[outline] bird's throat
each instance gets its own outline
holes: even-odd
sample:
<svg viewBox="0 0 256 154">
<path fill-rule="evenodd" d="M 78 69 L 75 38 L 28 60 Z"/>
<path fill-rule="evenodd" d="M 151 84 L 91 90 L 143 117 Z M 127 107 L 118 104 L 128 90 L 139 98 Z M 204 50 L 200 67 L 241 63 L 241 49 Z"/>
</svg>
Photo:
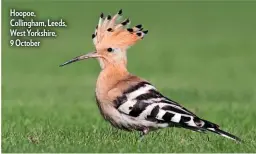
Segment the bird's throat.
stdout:
<svg viewBox="0 0 256 154">
<path fill-rule="evenodd" d="M 96 95 L 99 97 L 103 95 L 107 95 L 108 91 L 114 87 L 119 81 L 121 81 L 129 76 L 129 73 L 126 67 L 121 65 L 109 65 L 102 69 L 98 77 L 96 85 Z"/>
</svg>

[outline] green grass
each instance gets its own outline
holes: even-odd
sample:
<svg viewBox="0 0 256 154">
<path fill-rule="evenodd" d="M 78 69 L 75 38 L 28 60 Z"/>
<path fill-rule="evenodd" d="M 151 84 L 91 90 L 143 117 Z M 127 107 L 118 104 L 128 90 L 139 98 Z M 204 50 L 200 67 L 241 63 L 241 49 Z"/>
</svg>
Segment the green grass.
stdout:
<svg viewBox="0 0 256 154">
<path fill-rule="evenodd" d="M 94 2 L 72 1 L 58 2 L 10 1 L 4 0 L 3 7 L 2 66 L 2 152 L 157 152 L 256 152 L 256 120 L 256 79 L 256 37 L 255 2 L 174 2 Z M 100 69 L 98 63 L 93 60 L 81 62 L 62 68 L 57 67 L 62 62 L 87 51 L 93 50 L 91 35 L 96 24 L 100 12 L 115 13 L 119 8 L 123 8 L 125 17 L 130 17 L 133 25 L 142 23 L 150 31 L 146 38 L 128 51 L 128 65 L 131 72 L 149 80 L 165 95 L 179 102 L 203 118 L 219 124 L 224 129 L 242 138 L 246 143 L 240 144 L 214 134 L 205 134 L 195 133 L 188 130 L 175 128 L 164 129 L 148 134 L 139 146 L 138 139 L 138 132 L 129 133 L 112 128 L 109 123 L 104 121 L 99 112 L 94 97 L 95 82 Z M 68 21 L 68 29 L 58 29 L 58 39 L 43 38 L 41 48 L 15 48 L 9 47 L 8 8 L 27 9 L 34 9 L 40 18 L 55 18 L 62 17 Z"/>
</svg>

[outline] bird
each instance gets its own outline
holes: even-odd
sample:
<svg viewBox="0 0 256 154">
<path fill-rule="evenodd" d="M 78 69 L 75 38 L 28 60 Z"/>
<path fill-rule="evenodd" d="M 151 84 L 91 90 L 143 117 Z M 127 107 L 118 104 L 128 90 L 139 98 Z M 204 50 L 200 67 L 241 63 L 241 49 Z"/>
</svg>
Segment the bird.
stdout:
<svg viewBox="0 0 256 154">
<path fill-rule="evenodd" d="M 99 63 L 101 70 L 96 81 L 95 96 L 96 103 L 103 118 L 107 121 L 114 127 L 118 129 L 131 132 L 132 131 L 140 132 L 140 136 L 143 137 L 152 131 L 165 128 L 172 127 L 184 128 L 196 132 L 206 133 L 207 132 L 211 132 L 235 141 L 239 142 L 243 141 L 240 138 L 221 129 L 217 124 L 201 118 L 177 102 L 162 94 L 152 83 L 145 79 L 137 76 L 129 72 L 127 68 L 127 52 L 129 48 L 133 46 L 141 40 L 147 35 L 148 30 L 144 30 L 142 25 L 130 26 L 130 19 L 121 20 L 123 16 L 123 12 L 121 8 L 113 17 L 110 15 L 104 16 L 103 12 L 100 14 L 99 21 L 92 36 L 92 40 L 96 51 L 86 53 L 71 59 L 60 65 L 60 67 L 76 62 L 87 59 L 96 59 Z"/>
</svg>

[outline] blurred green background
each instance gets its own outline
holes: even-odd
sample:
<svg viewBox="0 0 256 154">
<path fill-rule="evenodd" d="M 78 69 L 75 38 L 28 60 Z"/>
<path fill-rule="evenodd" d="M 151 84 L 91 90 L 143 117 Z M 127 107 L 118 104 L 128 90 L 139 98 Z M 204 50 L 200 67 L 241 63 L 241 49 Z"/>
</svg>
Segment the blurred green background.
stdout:
<svg viewBox="0 0 256 154">
<path fill-rule="evenodd" d="M 255 152 L 256 114 L 256 27 L 256 2 L 252 1 L 241 2 L 235 1 L 216 2 L 212 1 L 130 1 L 66 1 L 3 0 L 2 6 L 2 152 Z M 94 49 L 91 37 L 101 12 L 108 14 L 115 14 L 122 7 L 124 16 L 131 19 L 132 25 L 142 24 L 149 32 L 145 39 L 128 50 L 128 68 L 132 73 L 149 80 L 164 94 L 172 99 L 177 101 L 203 118 L 219 124 L 226 130 L 245 140 L 245 144 L 237 144 L 232 141 L 213 134 L 206 135 L 192 132 L 184 129 L 170 128 L 150 133 L 141 144 L 137 142 L 139 134 L 120 131 L 112 128 L 101 116 L 96 105 L 94 95 L 95 84 L 100 68 L 96 60 L 83 61 L 61 68 L 57 65 L 69 59 Z M 17 48 L 9 46 L 10 37 L 9 30 L 9 11 L 12 7 L 18 10 L 32 10 L 36 12 L 38 19 L 57 19 L 62 18 L 68 22 L 68 28 L 54 28 L 58 33 L 58 38 L 42 38 L 40 48 Z"/>
</svg>

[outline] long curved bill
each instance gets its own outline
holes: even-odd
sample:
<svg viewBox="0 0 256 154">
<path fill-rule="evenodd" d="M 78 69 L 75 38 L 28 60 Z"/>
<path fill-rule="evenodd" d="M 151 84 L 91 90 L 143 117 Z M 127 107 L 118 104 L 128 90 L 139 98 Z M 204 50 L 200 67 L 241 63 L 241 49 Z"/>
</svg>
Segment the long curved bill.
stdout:
<svg viewBox="0 0 256 154">
<path fill-rule="evenodd" d="M 96 52 L 90 52 L 90 53 L 79 56 L 72 59 L 68 61 L 67 61 L 64 63 L 58 66 L 60 67 L 64 66 L 68 64 L 82 60 L 91 58 L 95 58 L 100 57 Z"/>
</svg>

